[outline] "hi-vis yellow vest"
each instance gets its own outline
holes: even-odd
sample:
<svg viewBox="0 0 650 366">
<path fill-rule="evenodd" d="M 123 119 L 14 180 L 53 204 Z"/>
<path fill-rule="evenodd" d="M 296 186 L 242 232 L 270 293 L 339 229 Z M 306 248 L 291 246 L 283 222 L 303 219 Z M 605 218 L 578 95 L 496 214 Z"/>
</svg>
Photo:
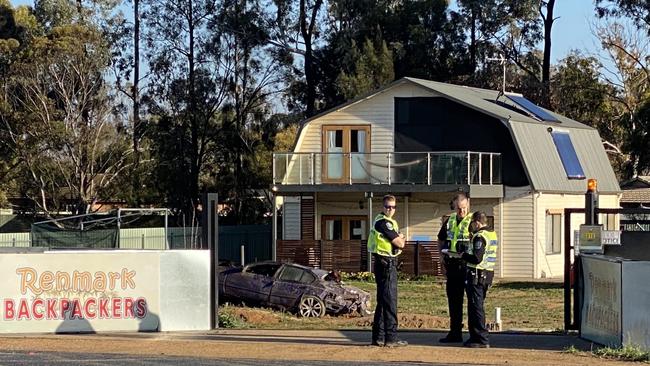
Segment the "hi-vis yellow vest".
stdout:
<svg viewBox="0 0 650 366">
<path fill-rule="evenodd" d="M 371 253 L 375 253 L 384 256 L 388 256 L 393 257 L 398 256 L 402 251 L 397 249 L 397 253 L 393 253 L 393 246 L 390 240 L 380 233 L 375 230 L 375 226 L 378 221 L 382 220 L 386 220 L 392 224 L 394 231 L 399 232 L 399 227 L 397 222 L 393 219 L 386 216 L 383 213 L 376 216 L 375 220 L 372 225 L 369 236 L 368 241 L 368 251 Z"/>
<path fill-rule="evenodd" d="M 475 268 L 488 271 L 494 271 L 494 267 L 496 262 L 496 256 L 498 245 L 498 239 L 495 231 L 481 230 L 474 234 L 472 240 L 472 244 L 477 235 L 478 236 L 482 237 L 486 244 L 485 252 L 482 260 L 479 264 L 475 265 L 467 262 L 467 266 L 471 268 Z M 473 245 L 468 246 L 468 250 L 470 254 L 474 251 Z"/>
<path fill-rule="evenodd" d="M 458 252 L 457 244 L 459 241 L 464 242 L 465 246 L 468 247 L 470 238 L 469 227 L 471 221 L 472 213 L 468 213 L 461 221 L 459 225 L 457 222 L 457 213 L 452 213 L 449 218 L 447 222 L 447 238 L 450 242 L 449 252 Z"/>
</svg>

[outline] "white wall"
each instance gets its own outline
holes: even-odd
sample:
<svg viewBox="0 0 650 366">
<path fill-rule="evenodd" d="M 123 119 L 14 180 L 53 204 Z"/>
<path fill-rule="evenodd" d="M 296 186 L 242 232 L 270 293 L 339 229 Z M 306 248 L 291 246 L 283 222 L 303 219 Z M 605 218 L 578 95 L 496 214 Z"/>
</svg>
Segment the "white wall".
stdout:
<svg viewBox="0 0 650 366">
<path fill-rule="evenodd" d="M 534 195 L 536 211 L 535 209 L 535 219 L 537 227 L 537 237 L 535 241 L 535 249 L 537 265 L 535 271 L 535 278 L 563 278 L 564 272 L 564 226 L 562 233 L 562 249 L 560 254 L 546 254 L 546 223 L 548 210 L 554 212 L 568 208 L 584 208 L 585 198 L 583 194 L 554 194 L 538 193 Z M 619 208 L 619 199 L 617 195 L 599 195 L 599 208 Z M 573 244 L 573 231 L 579 230 L 579 226 L 584 223 L 584 214 L 572 214 L 571 221 L 571 241 Z M 564 224 L 564 214 L 562 214 L 562 224 Z"/>
</svg>

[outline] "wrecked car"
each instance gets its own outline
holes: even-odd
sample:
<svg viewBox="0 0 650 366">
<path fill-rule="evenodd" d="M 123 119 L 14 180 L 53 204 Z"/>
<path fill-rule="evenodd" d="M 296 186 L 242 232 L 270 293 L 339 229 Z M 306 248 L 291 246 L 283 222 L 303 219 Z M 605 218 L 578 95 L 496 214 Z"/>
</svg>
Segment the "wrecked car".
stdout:
<svg viewBox="0 0 650 366">
<path fill-rule="evenodd" d="M 293 311 L 303 317 L 323 317 L 326 313 L 334 315 L 357 312 L 362 315 L 371 315 L 370 294 L 358 288 L 342 284 L 336 273 L 295 264 L 275 262 L 262 262 L 240 267 L 219 267 L 219 295 L 221 301 L 243 302 L 247 304 L 261 305 Z"/>
</svg>

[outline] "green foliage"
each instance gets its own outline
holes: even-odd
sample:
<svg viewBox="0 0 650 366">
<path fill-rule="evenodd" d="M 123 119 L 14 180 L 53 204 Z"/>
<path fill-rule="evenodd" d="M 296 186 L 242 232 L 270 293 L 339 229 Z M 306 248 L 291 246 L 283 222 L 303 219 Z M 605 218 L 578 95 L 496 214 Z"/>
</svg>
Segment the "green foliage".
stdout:
<svg viewBox="0 0 650 366">
<path fill-rule="evenodd" d="M 341 272 L 341 280 L 345 282 L 350 281 L 373 282 L 373 284 L 375 280 L 374 273 L 370 272 Z"/>
<path fill-rule="evenodd" d="M 593 351 L 593 354 L 600 357 L 610 358 L 619 360 L 637 362 L 650 362 L 650 352 L 647 351 L 638 346 L 633 346 L 627 345 L 621 348 L 614 348 L 606 347 L 597 349 Z"/>
<path fill-rule="evenodd" d="M 232 328 L 246 328 L 246 323 L 239 318 L 227 312 L 223 311 L 219 311 L 218 318 L 218 324 L 219 328 L 231 329 Z"/>
<path fill-rule="evenodd" d="M 393 62 L 393 58 L 392 54 L 388 49 L 384 41 L 376 48 L 368 38 L 363 44 L 362 49 L 358 49 L 354 41 L 352 44 L 352 52 L 349 56 L 354 67 L 350 74 L 342 70 L 338 77 L 336 83 L 341 93 L 345 99 L 349 100 L 370 92 L 390 83 L 394 79 Z"/>
</svg>

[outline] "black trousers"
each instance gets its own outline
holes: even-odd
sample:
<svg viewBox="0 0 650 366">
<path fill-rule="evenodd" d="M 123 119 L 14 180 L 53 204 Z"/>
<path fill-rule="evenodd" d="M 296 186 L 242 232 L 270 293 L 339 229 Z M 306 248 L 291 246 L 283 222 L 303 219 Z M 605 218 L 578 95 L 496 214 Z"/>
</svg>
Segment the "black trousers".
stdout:
<svg viewBox="0 0 650 366">
<path fill-rule="evenodd" d="M 397 341 L 397 329 L 398 325 L 397 314 L 397 259 L 393 257 L 387 257 L 373 254 L 375 279 L 377 287 L 377 301 L 372 329 L 372 342 L 378 342 L 382 341 L 389 342 Z"/>
<path fill-rule="evenodd" d="M 468 325 L 470 336 L 469 342 L 484 344 L 489 344 L 488 335 L 489 333 L 486 327 L 486 320 L 484 307 L 484 303 L 490 284 L 480 276 L 480 270 L 478 277 L 475 270 L 468 269 L 467 274 L 466 292 L 468 299 Z"/>
<path fill-rule="evenodd" d="M 463 321 L 463 308 L 465 288 L 466 268 L 465 263 L 459 259 L 449 259 L 445 262 L 447 282 L 446 283 L 446 292 L 448 301 L 448 305 L 450 317 L 450 328 L 449 335 L 453 337 L 462 337 Z"/>
</svg>

